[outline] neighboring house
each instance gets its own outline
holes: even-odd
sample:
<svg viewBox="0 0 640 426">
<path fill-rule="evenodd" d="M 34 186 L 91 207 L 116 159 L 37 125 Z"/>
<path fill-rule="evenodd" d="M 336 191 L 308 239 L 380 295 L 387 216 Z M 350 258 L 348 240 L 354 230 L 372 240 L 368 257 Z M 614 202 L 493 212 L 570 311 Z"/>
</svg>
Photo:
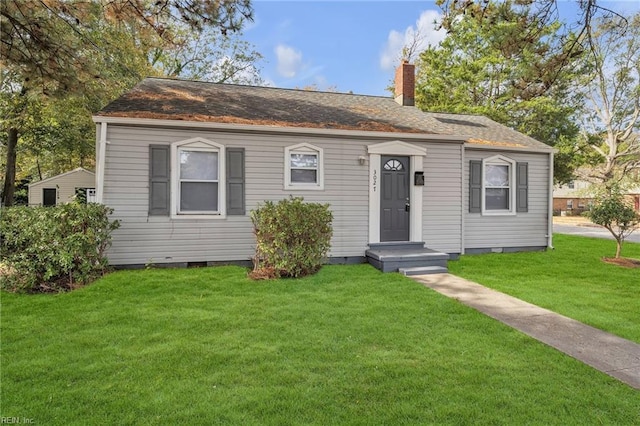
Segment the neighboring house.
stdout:
<svg viewBox="0 0 640 426">
<path fill-rule="evenodd" d="M 249 212 L 266 200 L 276 200 L 300 195 L 308 202 L 330 203 L 334 218 L 330 255 L 333 262 L 364 261 L 367 248 L 390 242 L 413 242 L 447 254 L 543 249 L 552 245 L 551 203 L 553 148 L 482 116 L 422 112 L 414 106 L 414 66 L 404 62 L 396 74 L 397 98 L 148 78 L 93 117 L 97 125 L 97 200 L 115 209 L 112 217 L 121 221 L 108 254 L 112 265 L 177 264 L 247 261 L 254 253 L 255 242 Z"/>
<path fill-rule="evenodd" d="M 579 215 L 588 210 L 593 201 L 594 195 L 590 190 L 591 184 L 587 182 L 578 180 L 574 180 L 564 185 L 558 185 L 554 187 L 553 194 L 553 215 Z"/>
<path fill-rule="evenodd" d="M 29 184 L 28 195 L 28 202 L 30 206 L 52 206 L 73 201 L 76 197 L 89 202 L 95 201 L 95 174 L 83 168 L 75 168 L 77 169 L 36 182 Z"/>
<path fill-rule="evenodd" d="M 633 204 L 632 204 L 635 210 L 640 213 L 640 186 L 633 188 L 629 191 L 627 195 Z"/>
<path fill-rule="evenodd" d="M 592 204 L 595 196 L 594 192 L 590 189 L 592 184 L 588 182 L 579 180 L 575 180 L 567 184 L 555 186 L 553 192 L 553 211 L 554 215 L 579 215 L 588 210 Z M 637 212 L 640 212 L 640 186 L 629 189 L 626 193 L 626 197 Z"/>
</svg>

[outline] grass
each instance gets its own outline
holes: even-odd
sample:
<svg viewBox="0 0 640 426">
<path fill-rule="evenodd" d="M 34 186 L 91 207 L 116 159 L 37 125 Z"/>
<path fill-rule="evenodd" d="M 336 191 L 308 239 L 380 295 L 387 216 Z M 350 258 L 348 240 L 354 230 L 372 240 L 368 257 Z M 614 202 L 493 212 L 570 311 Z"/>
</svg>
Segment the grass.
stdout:
<svg viewBox="0 0 640 426">
<path fill-rule="evenodd" d="M 253 425 L 314 424 L 493 424 L 637 424 L 640 420 L 640 392 L 481 314 L 397 274 L 382 274 L 367 265 L 326 266 L 316 276 L 298 280 L 251 282 L 240 267 L 115 272 L 83 290 L 53 296 L 2 294 L 1 416 L 28 418 L 37 424 L 60 425 L 133 424 L 244 424 Z"/>
<path fill-rule="evenodd" d="M 610 256 L 615 252 L 615 242 L 609 240 L 554 234 L 554 250 L 543 252 L 462 256 L 459 261 L 449 263 L 450 272 L 537 305 L 617 335 L 640 343 L 640 268 L 631 269 L 604 263 L 600 258 Z M 625 257 L 640 259 L 640 244 L 626 242 L 622 251 Z"/>
</svg>

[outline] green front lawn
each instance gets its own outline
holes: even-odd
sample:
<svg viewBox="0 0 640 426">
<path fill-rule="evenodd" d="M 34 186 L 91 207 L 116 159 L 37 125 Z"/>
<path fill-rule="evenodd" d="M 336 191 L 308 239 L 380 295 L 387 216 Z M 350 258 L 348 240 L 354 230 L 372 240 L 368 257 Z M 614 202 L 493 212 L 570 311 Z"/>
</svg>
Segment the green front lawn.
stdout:
<svg viewBox="0 0 640 426">
<path fill-rule="evenodd" d="M 543 252 L 462 256 L 459 261 L 449 262 L 450 272 L 508 294 L 625 338 L 640 343 L 640 268 L 631 269 L 603 263 L 601 257 L 611 257 L 615 252 L 615 241 L 556 234 L 554 238 L 554 250 Z M 626 242 L 622 251 L 625 257 L 640 259 L 640 244 Z"/>
<path fill-rule="evenodd" d="M 125 424 L 254 424 L 258 425 L 327 424 L 637 424 L 640 420 L 640 393 L 631 388 L 500 323 L 397 274 L 382 274 L 366 265 L 324 267 L 317 276 L 305 279 L 255 283 L 245 278 L 246 270 L 235 267 L 117 272 L 82 290 L 54 296 L 2 294 L 1 416 L 33 419 L 34 424 L 60 425 Z"/>
</svg>

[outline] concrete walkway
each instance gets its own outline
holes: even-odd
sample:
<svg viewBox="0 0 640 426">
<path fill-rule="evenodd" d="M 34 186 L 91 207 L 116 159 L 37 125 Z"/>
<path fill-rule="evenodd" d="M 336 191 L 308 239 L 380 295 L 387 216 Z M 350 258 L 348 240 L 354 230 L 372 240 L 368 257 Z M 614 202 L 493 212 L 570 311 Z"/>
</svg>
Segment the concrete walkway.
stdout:
<svg viewBox="0 0 640 426">
<path fill-rule="evenodd" d="M 440 293 L 456 300 L 506 324 L 599 370 L 637 389 L 640 389 L 640 345 L 537 306 L 450 274 L 435 274 L 409 277 Z"/>
</svg>

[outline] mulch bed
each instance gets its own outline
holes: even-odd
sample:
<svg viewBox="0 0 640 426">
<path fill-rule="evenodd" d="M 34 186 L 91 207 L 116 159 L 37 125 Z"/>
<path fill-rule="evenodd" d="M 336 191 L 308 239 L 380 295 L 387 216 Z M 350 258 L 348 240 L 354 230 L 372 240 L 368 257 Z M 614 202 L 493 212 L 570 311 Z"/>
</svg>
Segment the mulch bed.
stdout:
<svg viewBox="0 0 640 426">
<path fill-rule="evenodd" d="M 620 266 L 628 268 L 640 268 L 640 260 L 636 259 L 624 258 L 602 258 L 603 262 Z"/>
</svg>

